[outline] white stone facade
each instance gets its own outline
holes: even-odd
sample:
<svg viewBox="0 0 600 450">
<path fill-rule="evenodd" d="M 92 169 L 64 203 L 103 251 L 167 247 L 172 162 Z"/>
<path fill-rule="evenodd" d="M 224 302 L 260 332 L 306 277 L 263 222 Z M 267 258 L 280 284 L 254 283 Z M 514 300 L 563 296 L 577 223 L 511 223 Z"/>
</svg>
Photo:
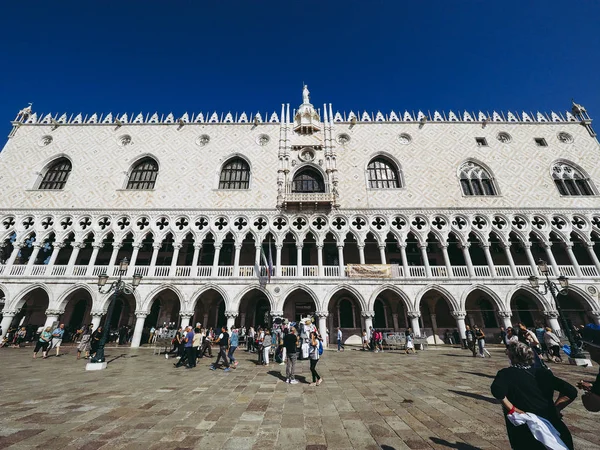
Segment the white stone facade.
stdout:
<svg viewBox="0 0 600 450">
<path fill-rule="evenodd" d="M 132 261 L 127 277 L 140 270 L 144 279 L 132 298 L 123 301 L 119 323 L 136 324 L 138 346 L 146 316 L 154 322 L 192 320 L 215 326 L 224 320 L 246 326 L 258 323 L 265 307 L 275 316 L 316 312 L 321 326 L 346 328 L 352 334 L 374 322 L 380 328 L 397 329 L 409 326 L 442 336 L 442 330 L 458 327 L 463 333 L 465 315 L 472 322 L 486 321 L 488 329 L 509 324 L 511 320 L 547 320 L 557 329 L 555 301 L 534 292 L 526 278 L 537 274 L 535 263 L 540 256 L 549 262 L 552 276 L 567 275 L 572 283 L 566 309 L 572 321 L 600 320 L 598 295 L 600 240 L 600 148 L 586 112 L 576 104 L 571 114 L 401 113 L 334 113 L 330 104 L 318 110 L 305 99 L 296 113 L 287 105 L 267 120 L 258 115 L 113 116 L 45 116 L 21 110 L 0 159 L 3 195 L 0 199 L 0 229 L 4 250 L 0 287 L 4 296 L 3 329 L 26 314 L 25 322 L 42 322 L 41 304 L 50 318 L 63 320 L 73 298 L 86 299 L 82 322 L 107 310 L 107 298 L 94 287 L 99 273 L 117 274 L 115 266 L 125 256 Z M 465 162 L 486 171 L 494 195 L 466 195 L 460 181 Z M 248 186 L 241 189 L 219 188 L 224 165 L 238 157 L 249 166 Z M 558 163 L 582 176 L 590 195 L 563 195 L 555 185 Z M 127 189 L 134 165 L 146 157 L 156 162 L 158 171 L 152 189 Z M 369 164 L 380 158 L 396 171 L 398 187 L 372 188 Z M 63 189 L 38 189 L 53 163 L 62 158 L 71 166 Z M 295 181 L 307 169 L 323 182 L 319 192 L 299 192 Z M 255 274 L 257 261 L 264 276 L 270 246 L 274 269 L 266 286 Z M 348 264 L 375 267 L 373 277 L 352 278 Z M 157 299 L 161 300 L 160 312 L 151 310 Z"/>
</svg>

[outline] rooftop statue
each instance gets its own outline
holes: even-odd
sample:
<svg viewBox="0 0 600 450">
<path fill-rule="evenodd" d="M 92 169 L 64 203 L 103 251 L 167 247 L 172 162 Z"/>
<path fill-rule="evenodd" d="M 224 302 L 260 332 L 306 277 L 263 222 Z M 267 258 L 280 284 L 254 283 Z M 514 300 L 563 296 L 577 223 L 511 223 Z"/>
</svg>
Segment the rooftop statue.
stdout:
<svg viewBox="0 0 600 450">
<path fill-rule="evenodd" d="M 310 93 L 308 89 L 307 85 L 304 85 L 303 90 L 303 103 L 308 104 L 310 103 L 310 101 L 309 97 Z"/>
</svg>

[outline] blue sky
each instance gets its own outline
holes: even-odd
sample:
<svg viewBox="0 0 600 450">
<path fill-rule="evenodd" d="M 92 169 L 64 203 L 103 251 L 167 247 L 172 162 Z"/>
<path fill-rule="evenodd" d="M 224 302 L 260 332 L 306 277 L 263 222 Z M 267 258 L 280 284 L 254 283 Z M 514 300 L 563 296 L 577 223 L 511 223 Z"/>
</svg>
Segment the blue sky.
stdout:
<svg viewBox="0 0 600 450">
<path fill-rule="evenodd" d="M 52 2 L 3 2 L 0 10 L 0 132 L 7 134 L 16 112 L 32 101 L 37 112 L 186 112 L 211 111 L 234 112 L 279 111 L 281 103 L 300 104 L 302 81 L 308 83 L 314 105 L 331 102 L 336 110 L 471 110 L 563 111 L 569 108 L 572 96 L 600 120 L 600 2 L 591 0 L 571 1 L 419 1 L 221 1 L 156 1 L 152 0 L 88 1 L 63 0 Z"/>
</svg>

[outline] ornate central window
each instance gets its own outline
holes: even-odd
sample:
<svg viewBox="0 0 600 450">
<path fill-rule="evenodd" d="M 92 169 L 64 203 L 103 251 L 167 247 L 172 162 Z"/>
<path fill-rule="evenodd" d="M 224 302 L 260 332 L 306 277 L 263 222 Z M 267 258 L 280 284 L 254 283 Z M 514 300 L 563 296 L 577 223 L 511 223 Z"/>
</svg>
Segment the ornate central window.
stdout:
<svg viewBox="0 0 600 450">
<path fill-rule="evenodd" d="M 154 189 L 158 173 L 158 162 L 152 158 L 148 157 L 139 161 L 133 168 L 130 173 L 126 189 L 133 190 L 147 190 Z"/>
<path fill-rule="evenodd" d="M 302 169 L 295 175 L 292 184 L 292 192 L 305 193 L 311 193 L 316 192 L 325 193 L 325 185 L 322 176 L 317 170 L 310 168 Z"/>
<path fill-rule="evenodd" d="M 463 163 L 459 170 L 461 187 L 464 195 L 469 196 L 493 196 L 497 195 L 497 190 L 494 185 L 493 179 L 486 169 L 472 161 L 468 161 Z"/>
<path fill-rule="evenodd" d="M 401 186 L 399 171 L 394 163 L 385 157 L 378 157 L 372 160 L 371 160 L 367 167 L 369 188 L 374 189 L 381 189 L 400 188 Z"/>
<path fill-rule="evenodd" d="M 72 168 L 71 162 L 66 158 L 60 158 L 52 163 L 44 175 L 38 189 L 43 190 L 62 190 L 65 186 Z"/>
<path fill-rule="evenodd" d="M 235 158 L 228 161 L 222 168 L 219 181 L 219 189 L 227 189 L 240 190 L 249 188 L 250 172 L 250 168 L 247 162 L 241 158 Z"/>
<path fill-rule="evenodd" d="M 552 176 L 556 186 L 560 194 L 566 196 L 586 196 L 595 195 L 592 183 L 588 176 L 581 170 L 572 165 L 565 162 L 558 162 L 553 165 L 552 170 Z"/>
</svg>

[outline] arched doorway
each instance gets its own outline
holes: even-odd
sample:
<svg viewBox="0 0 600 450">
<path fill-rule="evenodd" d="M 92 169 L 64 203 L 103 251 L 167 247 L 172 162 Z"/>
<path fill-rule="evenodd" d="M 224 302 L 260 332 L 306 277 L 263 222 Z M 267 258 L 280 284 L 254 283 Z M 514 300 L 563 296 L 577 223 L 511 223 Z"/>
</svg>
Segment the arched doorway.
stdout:
<svg viewBox="0 0 600 450">
<path fill-rule="evenodd" d="M 576 327 L 590 323 L 594 323 L 594 318 L 591 314 L 591 309 L 588 302 L 578 293 L 572 290 L 568 290 L 566 295 L 559 295 L 557 296 L 561 309 L 562 314 L 567 323 L 571 328 Z"/>
<path fill-rule="evenodd" d="M 302 289 L 295 289 L 286 297 L 283 308 L 284 317 L 293 322 L 298 322 L 303 317 L 309 316 L 314 316 L 316 309 L 316 305 L 310 294 Z"/>
<path fill-rule="evenodd" d="M 216 329 L 226 324 L 225 309 L 225 302 L 221 294 L 216 289 L 208 289 L 200 294 L 196 301 L 194 308 L 194 314 L 192 323 L 200 323 L 205 328 L 211 328 Z"/>
<path fill-rule="evenodd" d="M 236 326 L 249 328 L 254 327 L 255 329 L 259 327 L 264 327 L 270 324 L 270 313 L 271 309 L 269 300 L 264 292 L 257 288 L 255 288 L 246 293 L 241 299 L 238 310 L 238 315 L 235 322 Z"/>
<path fill-rule="evenodd" d="M 433 344 L 441 344 L 445 342 L 446 331 L 454 335 L 457 328 L 456 320 L 452 315 L 452 302 L 445 294 L 435 289 L 431 289 L 422 296 L 420 303 L 421 319 L 421 333 L 432 337 L 427 341 Z"/>
<path fill-rule="evenodd" d="M 145 319 L 141 342 L 147 342 L 152 327 L 168 326 L 173 327 L 178 327 L 180 320 L 180 299 L 176 292 L 171 289 L 167 288 L 155 294 L 150 303 L 150 312 Z"/>
<path fill-rule="evenodd" d="M 488 293 L 481 289 L 475 289 L 469 293 L 466 299 L 465 305 L 466 313 L 467 311 L 466 323 L 472 327 L 477 325 L 491 332 L 499 331 L 499 327 L 502 322 L 498 320 L 497 313 L 497 309 L 493 298 Z"/>
<path fill-rule="evenodd" d="M 378 295 L 374 303 L 374 311 L 375 315 L 373 319 L 373 327 L 377 329 L 386 330 L 392 330 L 397 331 L 406 329 L 410 326 L 407 314 L 407 308 L 405 303 L 401 296 L 395 291 L 387 288 Z"/>
<path fill-rule="evenodd" d="M 39 328 L 44 326 L 46 321 L 46 311 L 49 305 L 49 300 L 47 292 L 42 288 L 36 288 L 26 294 L 20 302 L 20 311 L 13 321 L 13 325 L 26 327 L 27 332 L 26 337 L 26 341 L 32 341 L 36 336 L 38 329 Z"/>
<path fill-rule="evenodd" d="M 341 328 L 342 333 L 345 343 L 359 345 L 361 344 L 362 329 L 364 328 L 361 315 L 362 310 L 360 302 L 353 292 L 346 289 L 341 289 L 332 296 L 328 304 L 329 318 L 329 335 L 334 336 L 338 327 Z"/>
<path fill-rule="evenodd" d="M 84 288 L 80 288 L 69 294 L 63 303 L 65 313 L 60 317 L 60 322 L 65 324 L 65 328 L 66 330 L 64 339 L 67 343 L 71 336 L 74 336 L 77 330 L 82 328 L 83 324 L 91 324 L 91 318 L 90 314 L 92 307 L 92 298 L 89 291 Z"/>
<path fill-rule="evenodd" d="M 539 324 L 545 324 L 545 319 L 543 313 L 543 307 L 536 295 L 524 289 L 518 289 L 513 295 L 510 302 L 513 320 L 515 324 L 520 322 L 529 328 L 532 328 Z"/>
</svg>

